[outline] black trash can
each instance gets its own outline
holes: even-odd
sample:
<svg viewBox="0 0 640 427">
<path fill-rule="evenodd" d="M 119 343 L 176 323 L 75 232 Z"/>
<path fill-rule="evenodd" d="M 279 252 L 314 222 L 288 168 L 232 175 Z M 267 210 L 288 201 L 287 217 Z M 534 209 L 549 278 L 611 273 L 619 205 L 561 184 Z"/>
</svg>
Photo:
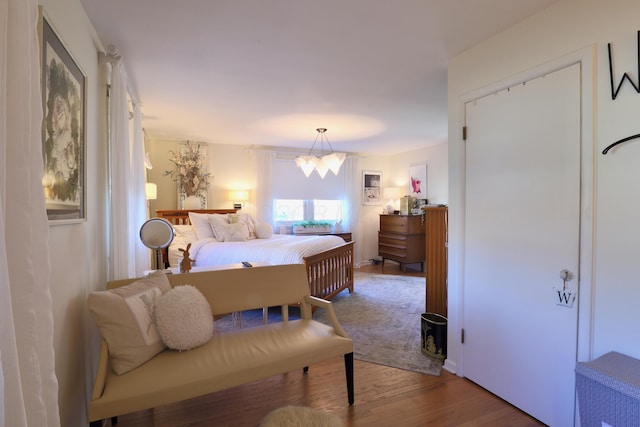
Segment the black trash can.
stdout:
<svg viewBox="0 0 640 427">
<path fill-rule="evenodd" d="M 443 363 L 446 358 L 447 336 L 447 318 L 435 313 L 423 313 L 421 316 L 421 350 L 426 356 L 435 361 Z"/>
</svg>

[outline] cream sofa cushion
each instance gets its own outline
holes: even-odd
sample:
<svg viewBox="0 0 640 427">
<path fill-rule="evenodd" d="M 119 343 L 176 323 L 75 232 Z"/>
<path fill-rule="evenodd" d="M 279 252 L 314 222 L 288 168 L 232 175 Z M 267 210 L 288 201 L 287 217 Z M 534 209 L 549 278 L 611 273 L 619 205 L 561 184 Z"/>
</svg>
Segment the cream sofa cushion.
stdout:
<svg viewBox="0 0 640 427">
<path fill-rule="evenodd" d="M 156 271 L 126 286 L 109 290 L 91 292 L 88 298 L 88 307 L 95 320 L 103 338 L 107 343 L 114 371 L 119 375 L 129 371 L 139 366 L 166 348 L 162 341 L 155 324 L 154 317 L 155 304 L 159 297 L 168 292 L 172 288 L 165 274 L 161 271 Z"/>
</svg>

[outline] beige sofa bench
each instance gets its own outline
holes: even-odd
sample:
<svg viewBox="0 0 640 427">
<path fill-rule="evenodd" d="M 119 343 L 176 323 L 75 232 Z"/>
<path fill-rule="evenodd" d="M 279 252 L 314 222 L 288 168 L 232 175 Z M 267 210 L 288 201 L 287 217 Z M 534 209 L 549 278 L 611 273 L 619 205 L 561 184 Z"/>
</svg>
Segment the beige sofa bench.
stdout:
<svg viewBox="0 0 640 427">
<path fill-rule="evenodd" d="M 258 308 L 282 306 L 283 321 L 227 332 L 214 332 L 213 336 L 205 345 L 186 351 L 165 350 L 131 371 L 117 375 L 110 366 L 107 344 L 103 341 L 91 402 L 87 405 L 91 427 L 102 425 L 101 420 L 211 393 L 298 369 L 307 370 L 310 365 L 333 357 L 344 356 L 348 403 L 354 403 L 353 378 L 353 343 L 341 327 L 329 301 L 311 297 L 304 264 L 268 266 L 167 275 L 172 287 L 188 284 L 197 287 L 209 302 L 213 317 Z M 312 320 L 312 306 L 328 310 L 331 326 Z M 301 320 L 288 320 L 288 306 L 300 303 Z M 132 283 L 135 279 L 108 282 L 108 290 Z"/>
</svg>

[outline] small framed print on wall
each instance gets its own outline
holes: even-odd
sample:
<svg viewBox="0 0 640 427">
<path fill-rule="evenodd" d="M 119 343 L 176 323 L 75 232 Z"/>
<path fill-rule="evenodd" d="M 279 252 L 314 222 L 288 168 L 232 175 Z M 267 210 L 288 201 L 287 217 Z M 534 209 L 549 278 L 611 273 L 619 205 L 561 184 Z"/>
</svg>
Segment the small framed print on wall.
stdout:
<svg viewBox="0 0 640 427">
<path fill-rule="evenodd" d="M 50 222 L 66 223 L 86 220 L 85 207 L 86 194 L 85 179 L 85 159 L 86 79 L 85 75 L 49 23 L 40 8 L 41 73 L 43 112 L 43 126 L 42 135 L 44 170 L 42 181 L 48 218 Z"/>
<path fill-rule="evenodd" d="M 414 165 L 409 167 L 409 178 L 408 191 L 409 196 L 419 199 L 427 199 L 426 192 L 427 179 L 426 164 L 421 164 L 419 165 Z"/>
<path fill-rule="evenodd" d="M 382 205 L 382 172 L 376 171 L 363 171 L 363 205 Z"/>
</svg>

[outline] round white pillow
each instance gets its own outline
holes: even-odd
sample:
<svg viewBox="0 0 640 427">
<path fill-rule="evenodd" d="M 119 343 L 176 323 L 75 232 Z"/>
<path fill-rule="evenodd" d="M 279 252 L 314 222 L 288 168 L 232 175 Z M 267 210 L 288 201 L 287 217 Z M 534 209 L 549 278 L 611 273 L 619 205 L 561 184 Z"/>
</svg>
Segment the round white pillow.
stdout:
<svg viewBox="0 0 640 427">
<path fill-rule="evenodd" d="M 259 239 L 267 239 L 271 238 L 273 234 L 273 229 L 272 227 L 269 223 L 263 222 L 256 224 L 255 228 L 256 236 Z"/>
<path fill-rule="evenodd" d="M 182 285 L 173 288 L 156 301 L 155 310 L 156 325 L 161 338 L 167 347 L 176 350 L 188 350 L 199 346 L 209 341 L 213 333 L 213 319 L 210 306 L 203 294 L 196 287 L 189 285 Z"/>
</svg>

